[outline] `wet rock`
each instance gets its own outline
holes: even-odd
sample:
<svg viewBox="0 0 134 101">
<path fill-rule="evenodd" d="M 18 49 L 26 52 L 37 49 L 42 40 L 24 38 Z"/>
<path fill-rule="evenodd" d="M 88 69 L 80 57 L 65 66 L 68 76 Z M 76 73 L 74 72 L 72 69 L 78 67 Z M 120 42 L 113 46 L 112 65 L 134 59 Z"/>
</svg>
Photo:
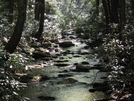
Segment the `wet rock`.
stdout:
<svg viewBox="0 0 134 101">
<path fill-rule="evenodd" d="M 75 55 L 72 57 L 82 57 L 79 55 Z"/>
<path fill-rule="evenodd" d="M 73 76 L 71 74 L 59 74 L 58 77 L 66 77 Z"/>
<path fill-rule="evenodd" d="M 43 57 L 45 58 L 41 58 L 41 60 L 50 61 L 48 60 L 53 60 L 53 58 L 51 57 Z"/>
<path fill-rule="evenodd" d="M 90 69 L 92 68 L 89 66 L 85 66 L 81 64 L 77 64 L 76 67 L 76 71 L 79 72 L 89 72 L 89 68 Z"/>
<path fill-rule="evenodd" d="M 70 47 L 75 45 L 70 41 L 67 41 L 59 43 L 59 46 L 63 48 L 65 48 Z"/>
<path fill-rule="evenodd" d="M 85 48 L 83 49 L 88 49 L 90 47 L 87 45 L 83 47 Z"/>
<path fill-rule="evenodd" d="M 98 86 L 103 86 L 103 83 L 94 83 L 93 86 L 93 88 L 100 87 Z"/>
<path fill-rule="evenodd" d="M 36 75 L 38 76 L 33 76 L 32 80 L 30 81 L 32 82 L 36 82 L 40 81 L 41 77 L 42 76 L 40 76 Z"/>
<path fill-rule="evenodd" d="M 82 55 L 90 54 L 91 52 L 87 50 L 79 50 L 79 52 L 78 53 Z"/>
<path fill-rule="evenodd" d="M 68 71 L 70 70 L 65 70 L 60 73 L 63 73 L 70 72 Z"/>
<path fill-rule="evenodd" d="M 98 69 L 102 71 L 104 70 L 104 66 L 101 64 L 98 64 L 94 65 L 93 69 L 94 67 L 94 69 Z"/>
<path fill-rule="evenodd" d="M 38 98 L 41 100 L 55 100 L 55 97 L 47 96 L 39 96 Z"/>
<path fill-rule="evenodd" d="M 69 62 L 69 60 L 55 60 L 57 61 L 53 61 L 56 62 Z"/>
<path fill-rule="evenodd" d="M 66 64 L 62 63 L 64 64 L 55 64 L 53 65 L 61 67 L 64 66 L 68 66 L 70 64 Z"/>
<path fill-rule="evenodd" d="M 33 53 L 33 58 L 37 59 L 47 57 L 51 57 L 50 53 L 46 52 L 36 51 Z"/>
<path fill-rule="evenodd" d="M 107 79 L 109 77 L 102 77 L 99 79 Z"/>
<path fill-rule="evenodd" d="M 72 78 L 69 78 L 62 81 L 60 81 L 56 84 L 71 84 L 76 82 L 78 81 Z"/>
<path fill-rule="evenodd" d="M 46 48 L 48 47 L 51 47 L 51 44 L 53 43 L 49 42 L 45 42 L 41 45 Z"/>
<path fill-rule="evenodd" d="M 86 65 L 87 64 L 88 66 L 89 62 L 84 61 L 82 62 L 81 63 L 81 64 L 85 64 Z"/>
<path fill-rule="evenodd" d="M 67 51 L 63 52 L 63 54 L 70 54 L 72 52 L 69 50 L 65 50 Z"/>
<path fill-rule="evenodd" d="M 103 82 L 105 83 L 94 83 L 93 85 L 93 89 L 94 87 L 97 91 L 101 91 L 105 92 L 109 90 L 109 86 L 108 86 L 107 82 Z"/>
<path fill-rule="evenodd" d="M 58 45 L 56 44 L 52 47 L 58 48 Z"/>
<path fill-rule="evenodd" d="M 89 92 L 95 92 L 97 90 L 95 89 L 89 89 Z"/>
<path fill-rule="evenodd" d="M 37 48 L 41 46 L 42 45 L 37 43 L 33 43 L 29 45 L 32 46 L 30 47 Z"/>
<path fill-rule="evenodd" d="M 45 75 L 41 75 L 41 77 L 40 81 L 45 81 L 51 79 L 49 77 Z"/>
<path fill-rule="evenodd" d="M 77 37 L 74 36 L 70 36 L 71 39 L 75 39 Z"/>
<path fill-rule="evenodd" d="M 29 82 L 33 79 L 33 76 L 31 75 L 26 74 L 28 75 L 24 75 L 20 77 L 20 82 L 24 83 L 28 83 Z"/>
</svg>

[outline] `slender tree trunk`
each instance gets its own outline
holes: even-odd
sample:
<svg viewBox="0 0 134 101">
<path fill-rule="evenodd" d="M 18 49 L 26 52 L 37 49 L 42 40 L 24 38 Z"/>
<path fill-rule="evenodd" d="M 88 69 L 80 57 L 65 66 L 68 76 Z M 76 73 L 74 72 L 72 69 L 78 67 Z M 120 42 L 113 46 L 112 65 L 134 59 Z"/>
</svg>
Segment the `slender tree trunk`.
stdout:
<svg viewBox="0 0 134 101">
<path fill-rule="evenodd" d="M 40 10 L 36 10 L 39 12 L 35 14 L 35 19 L 38 20 L 39 20 L 39 28 L 37 32 L 35 33 L 34 37 L 38 39 L 39 41 L 40 39 L 43 31 L 44 23 L 44 13 L 45 9 L 44 11 L 45 7 L 45 1 L 44 0 L 40 0 L 38 1 L 39 3 L 40 4 L 38 9 Z M 37 9 L 36 7 L 35 9 Z M 39 15 L 36 15 L 37 14 Z"/>
<path fill-rule="evenodd" d="M 121 18 L 120 24 L 121 22 L 121 33 L 124 29 L 124 27 L 126 22 L 126 18 L 125 14 L 126 16 L 125 11 L 125 0 L 121 0 L 121 16 L 120 20 Z"/>
<path fill-rule="evenodd" d="M 26 14 L 27 0 L 18 0 L 18 16 L 15 28 L 14 27 L 14 31 L 8 43 L 5 48 L 5 50 L 6 50 L 11 53 L 13 53 L 17 46 L 20 40 L 22 33 L 24 25 L 26 18 Z"/>
<path fill-rule="evenodd" d="M 132 16 L 134 16 L 134 0 L 131 0 L 131 4 Z"/>
<path fill-rule="evenodd" d="M 106 24 L 106 33 L 108 33 L 108 29 L 109 19 L 109 13 L 107 4 L 106 0 L 102 0 L 102 2 L 105 14 Z"/>
<path fill-rule="evenodd" d="M 125 23 L 126 25 L 126 20 L 125 7 L 125 0 L 120 0 L 121 4 L 120 17 L 120 35 L 119 39 L 122 40 L 123 38 L 122 37 L 122 33 L 124 29 Z"/>
<path fill-rule="evenodd" d="M 14 0 L 9 0 L 9 22 L 12 23 L 13 21 L 13 10 L 14 4 Z"/>
<path fill-rule="evenodd" d="M 40 6 L 40 0 L 35 0 L 35 20 L 38 20 L 39 21 L 40 9 L 39 10 Z"/>
<path fill-rule="evenodd" d="M 111 0 L 111 6 L 112 10 L 111 8 L 112 12 L 111 10 L 112 14 L 111 12 L 112 16 L 112 22 L 115 23 L 119 23 L 119 16 L 118 12 L 119 8 L 119 0 Z"/>
<path fill-rule="evenodd" d="M 98 18 L 99 14 L 99 7 L 100 1 L 98 0 L 96 0 L 96 15 Z"/>
<path fill-rule="evenodd" d="M 112 15 L 112 11 L 111 8 L 112 10 L 111 5 L 111 0 L 106 0 L 107 2 L 108 15 L 109 19 L 108 17 L 109 20 L 109 23 L 112 23 L 113 19 Z"/>
</svg>

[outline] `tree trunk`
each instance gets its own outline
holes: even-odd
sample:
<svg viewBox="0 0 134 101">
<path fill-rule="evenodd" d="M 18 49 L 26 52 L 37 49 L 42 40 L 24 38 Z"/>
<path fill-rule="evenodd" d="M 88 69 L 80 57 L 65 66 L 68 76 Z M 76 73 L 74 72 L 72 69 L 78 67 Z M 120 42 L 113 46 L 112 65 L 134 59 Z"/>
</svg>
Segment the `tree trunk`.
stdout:
<svg viewBox="0 0 134 101">
<path fill-rule="evenodd" d="M 125 7 L 125 0 L 120 0 L 121 4 L 120 17 L 120 34 L 119 39 L 122 40 L 122 33 L 124 29 L 125 23 L 126 25 L 126 20 Z"/>
<path fill-rule="evenodd" d="M 99 14 L 99 4 L 100 4 L 99 0 L 96 0 L 96 15 L 98 18 Z"/>
<path fill-rule="evenodd" d="M 15 28 L 14 27 L 14 31 L 8 43 L 5 48 L 5 50 L 6 50 L 11 53 L 13 53 L 17 46 L 20 40 L 22 33 L 24 25 L 26 18 L 26 14 L 27 0 L 18 0 L 18 16 Z"/>
<path fill-rule="evenodd" d="M 119 0 L 111 0 L 111 6 L 112 10 L 111 8 L 112 12 L 111 10 L 112 14 L 111 12 L 112 16 L 112 23 L 119 23 L 119 16 L 118 12 L 119 8 Z"/>
<path fill-rule="evenodd" d="M 131 4 L 132 16 L 134 16 L 134 0 L 131 0 Z"/>
<path fill-rule="evenodd" d="M 35 20 L 36 20 L 40 21 L 39 20 L 40 8 L 39 10 L 40 6 L 40 0 L 35 0 Z"/>
<path fill-rule="evenodd" d="M 125 11 L 125 0 L 121 0 L 121 19 L 120 17 L 121 21 L 120 20 L 121 28 L 121 33 L 124 29 L 124 27 L 126 22 L 126 18 L 125 14 L 126 16 Z"/>
<path fill-rule="evenodd" d="M 105 14 L 106 24 L 106 33 L 108 33 L 108 29 L 109 19 L 109 13 L 107 4 L 106 0 L 102 0 L 102 2 Z"/>
<path fill-rule="evenodd" d="M 9 22 L 12 23 L 13 21 L 13 10 L 14 4 L 14 0 L 9 0 Z"/>
<path fill-rule="evenodd" d="M 40 0 L 38 1 L 39 3 L 40 4 L 38 9 L 40 10 L 36 10 L 39 12 L 37 13 L 36 11 L 35 18 L 37 20 L 39 20 L 39 28 L 37 32 L 35 33 L 34 37 L 38 39 L 39 41 L 40 39 L 43 31 L 44 25 L 44 12 L 45 10 L 44 11 L 45 7 L 44 3 L 45 5 L 44 0 Z M 36 7 L 35 9 L 37 9 Z M 39 15 L 36 15 L 37 14 Z"/>
</svg>

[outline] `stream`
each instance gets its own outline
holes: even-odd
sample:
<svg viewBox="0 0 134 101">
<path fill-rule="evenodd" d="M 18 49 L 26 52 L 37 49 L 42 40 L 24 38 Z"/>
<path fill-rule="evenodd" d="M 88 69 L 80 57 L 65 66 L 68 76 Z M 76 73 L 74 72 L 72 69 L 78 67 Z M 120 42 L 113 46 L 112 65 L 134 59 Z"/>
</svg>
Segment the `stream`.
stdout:
<svg viewBox="0 0 134 101">
<path fill-rule="evenodd" d="M 59 51 L 50 51 L 50 54 L 55 55 L 55 58 L 51 59 L 48 61 L 41 59 L 39 59 L 34 62 L 28 64 L 27 67 L 32 68 L 34 68 L 28 73 L 35 75 L 36 78 L 39 78 L 39 74 L 47 77 L 49 79 L 38 81 L 32 81 L 28 83 L 26 88 L 22 90 L 21 91 L 22 95 L 31 99 L 29 101 L 79 101 L 95 101 L 103 99 L 105 99 L 105 94 L 101 91 L 97 91 L 91 92 L 88 90 L 93 89 L 92 83 L 100 83 L 104 82 L 108 74 L 109 73 L 101 71 L 98 69 L 94 67 L 98 66 L 101 62 L 100 59 L 96 58 L 96 57 L 93 53 L 92 55 L 93 50 L 90 47 L 86 48 L 87 44 L 90 40 L 80 38 L 75 35 L 68 34 L 64 36 L 64 39 L 60 39 L 59 42 L 70 41 L 75 45 L 73 46 L 64 48 L 60 47 L 58 43 L 52 43 L 52 47 L 56 46 L 57 44 L 56 50 L 61 50 Z M 88 70 L 78 71 L 77 72 L 77 68 L 79 68 L 78 63 L 82 67 L 86 68 Z"/>
</svg>

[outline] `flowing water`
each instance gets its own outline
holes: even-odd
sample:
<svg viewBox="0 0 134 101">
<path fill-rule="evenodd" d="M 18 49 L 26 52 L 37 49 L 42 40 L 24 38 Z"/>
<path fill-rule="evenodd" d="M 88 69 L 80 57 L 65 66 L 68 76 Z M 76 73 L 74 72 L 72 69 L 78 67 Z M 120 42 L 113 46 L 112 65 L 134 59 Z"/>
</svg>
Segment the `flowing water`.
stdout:
<svg viewBox="0 0 134 101">
<path fill-rule="evenodd" d="M 59 53 L 54 52 L 56 53 L 51 52 L 51 54 L 58 54 L 58 56 L 52 60 L 48 61 L 47 62 L 43 60 L 39 60 L 29 65 L 33 66 L 43 64 L 42 68 L 37 68 L 32 70 L 30 73 L 32 73 L 35 75 L 44 75 L 50 78 L 49 80 L 42 81 L 36 82 L 32 82 L 28 84 L 27 88 L 26 88 L 20 92 L 26 97 L 30 98 L 30 101 L 50 101 L 54 100 L 54 99 L 48 100 L 42 100 L 37 97 L 42 96 L 47 96 L 54 97 L 56 101 L 95 101 L 96 99 L 100 100 L 105 98 L 105 94 L 104 93 L 100 91 L 91 92 L 88 90 L 93 88 L 91 84 L 96 82 L 102 82 L 105 80 L 100 78 L 108 76 L 106 72 L 97 72 L 99 71 L 98 69 L 94 69 L 94 65 L 98 64 L 100 61 L 92 53 L 92 49 L 88 48 L 89 49 L 85 49 L 82 47 L 86 46 L 85 39 L 82 43 L 81 40 L 83 39 L 70 39 L 75 45 L 75 46 L 67 48 L 56 47 L 60 50 L 62 50 L 63 51 Z M 76 63 L 80 63 L 82 62 L 86 62 L 89 64 L 85 64 L 83 65 L 90 66 L 92 69 L 89 70 L 89 72 L 79 72 L 75 71 L 76 69 Z M 77 80 L 76 82 L 64 84 L 59 84 L 58 82 L 65 80 L 65 79 L 70 78 Z M 64 77 L 58 76 L 62 74 L 65 75 L 69 75 L 67 76 L 62 76 Z M 67 40 L 65 39 L 63 40 L 59 40 L 62 41 Z M 67 52 L 66 54 L 62 54 L 65 52 Z M 87 54 L 82 54 L 82 53 L 86 53 Z"/>
</svg>

